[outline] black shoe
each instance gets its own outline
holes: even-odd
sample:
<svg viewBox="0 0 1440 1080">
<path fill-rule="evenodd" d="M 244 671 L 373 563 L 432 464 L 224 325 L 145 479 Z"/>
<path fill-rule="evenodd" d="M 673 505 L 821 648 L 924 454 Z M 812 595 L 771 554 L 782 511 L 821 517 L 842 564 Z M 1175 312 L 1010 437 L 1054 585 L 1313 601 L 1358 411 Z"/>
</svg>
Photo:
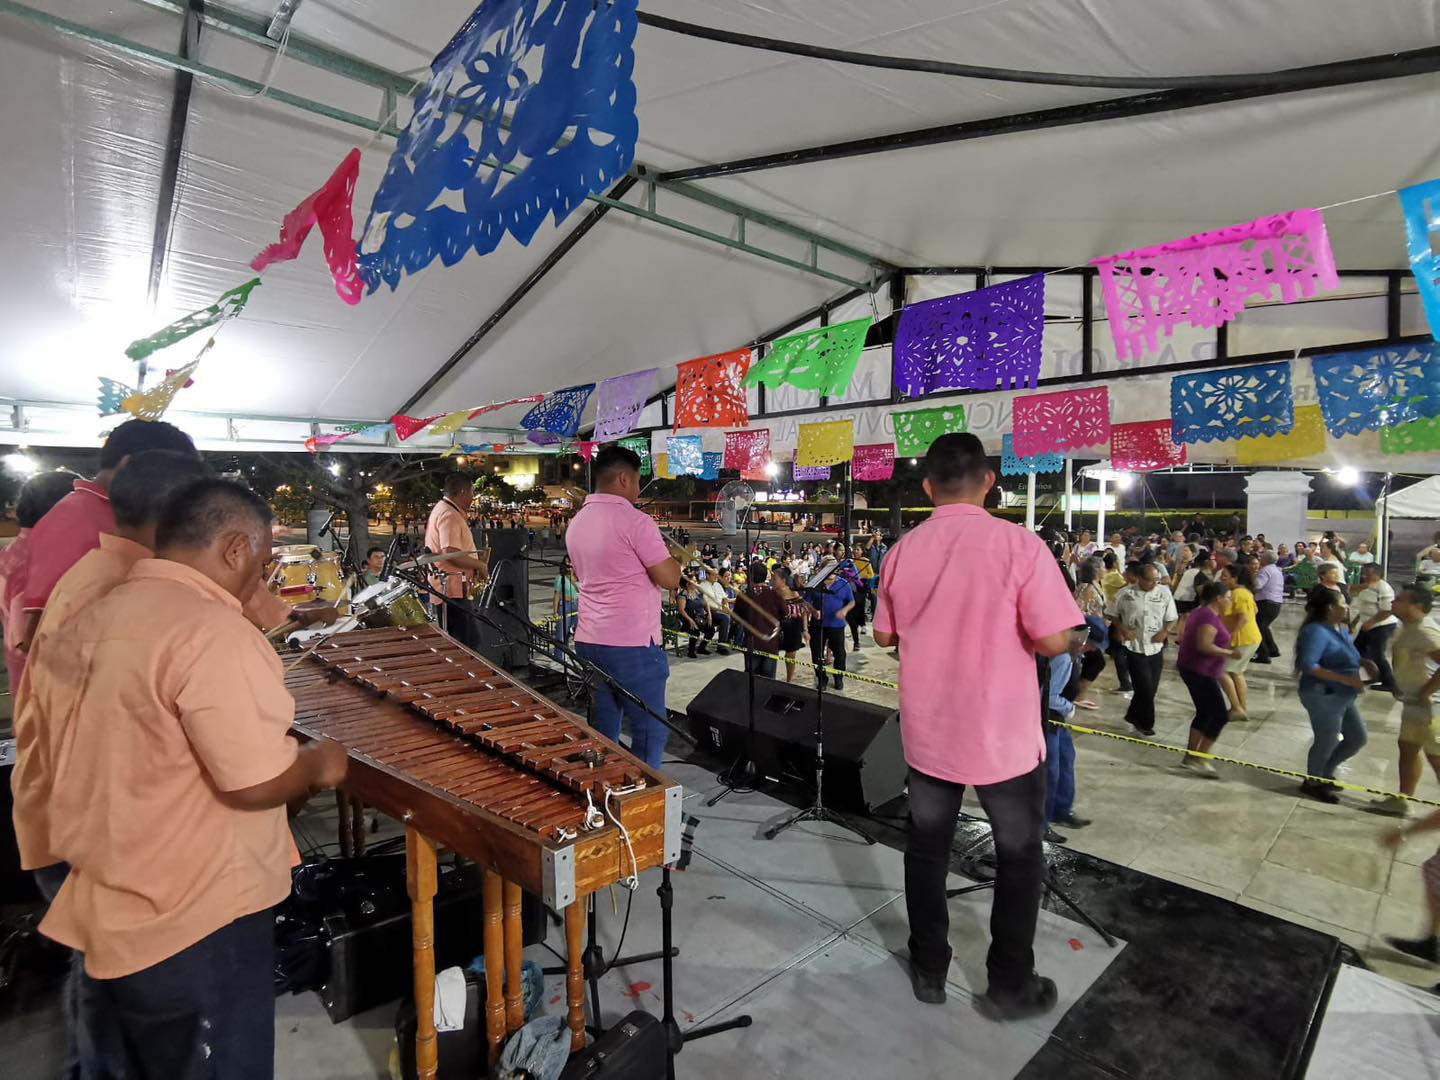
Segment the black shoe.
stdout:
<svg viewBox="0 0 1440 1080">
<path fill-rule="evenodd" d="M 1387 692 L 1393 694 L 1396 688 L 1379 681 L 1369 684 L 1369 689 Z"/>
<path fill-rule="evenodd" d="M 1148 738 L 1155 736 L 1155 731 L 1154 727 L 1144 728 L 1134 724 L 1131 725 L 1137 735 Z"/>
<path fill-rule="evenodd" d="M 1391 947 L 1401 952 L 1425 961 L 1430 964 L 1440 963 L 1440 944 L 1434 936 L 1416 939 L 1404 939 L 1387 935 L 1383 938 Z"/>
<path fill-rule="evenodd" d="M 696 658 L 696 651 L 693 646 L 688 649 L 687 654 L 686 654 L 688 658 Z"/>
<path fill-rule="evenodd" d="M 920 971 L 911 964 L 910 975 L 914 995 L 917 1000 L 923 1003 L 937 1005 L 946 1003 L 945 976 L 927 974 Z"/>
<path fill-rule="evenodd" d="M 997 992 L 993 987 L 976 1004 L 977 1010 L 990 1019 L 1003 1022 L 1019 1020 L 1042 1015 L 1055 1007 L 1059 996 L 1053 980 L 1032 974 L 1030 982 L 1018 991 Z"/>
<path fill-rule="evenodd" d="M 1063 817 L 1057 818 L 1055 824 L 1063 825 L 1073 829 L 1083 828 L 1089 826 L 1093 821 L 1076 815 L 1072 813 Z"/>
<path fill-rule="evenodd" d="M 1337 804 L 1341 801 L 1339 795 L 1330 784 L 1318 781 L 1305 780 L 1300 786 L 1301 793 L 1322 802 L 1330 804 Z"/>
<path fill-rule="evenodd" d="M 1251 663 L 1263 665 L 1268 665 L 1272 663 L 1272 660 L 1268 657 L 1254 656 L 1256 657 L 1252 657 Z"/>
<path fill-rule="evenodd" d="M 719 656 L 727 656 L 730 654 L 730 650 L 723 646 L 717 646 L 716 653 Z"/>
<path fill-rule="evenodd" d="M 1043 841 L 1054 844 L 1067 844 L 1068 838 L 1054 831 L 1054 829 L 1047 827 L 1043 837 Z"/>
<path fill-rule="evenodd" d="M 704 655 L 709 655 L 709 648 L 705 645 L 700 645 L 697 650 L 699 654 Z"/>
</svg>

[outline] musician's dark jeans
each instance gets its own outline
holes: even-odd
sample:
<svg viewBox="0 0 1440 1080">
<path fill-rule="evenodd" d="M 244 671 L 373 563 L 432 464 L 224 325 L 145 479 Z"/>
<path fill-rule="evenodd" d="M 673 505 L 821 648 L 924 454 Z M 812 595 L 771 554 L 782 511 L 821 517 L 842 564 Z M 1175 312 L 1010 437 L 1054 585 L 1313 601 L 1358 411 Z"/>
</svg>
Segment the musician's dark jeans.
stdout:
<svg viewBox="0 0 1440 1080">
<path fill-rule="evenodd" d="M 582 642 L 574 646 L 578 655 L 594 664 L 661 717 L 666 716 L 665 692 L 668 675 L 668 661 L 664 648 L 654 644 L 636 647 L 613 646 Z M 663 723 L 632 702 L 618 695 L 603 681 L 595 680 L 590 684 L 594 706 L 593 726 L 612 741 L 619 742 L 622 714 L 629 719 L 632 752 L 656 770 L 662 763 L 668 732 Z"/>
<path fill-rule="evenodd" d="M 1042 838 L 1045 830 L 1046 766 L 1042 761 L 1030 772 L 1000 783 L 975 787 L 990 821 L 997 859 L 996 882 L 991 911 L 991 942 L 987 963 L 991 991 L 1005 994 L 1025 987 L 1034 969 L 1033 943 L 1042 896 L 1044 865 Z M 905 895 L 910 928 L 909 949 L 912 962 L 920 972 L 943 977 L 950 963 L 948 903 L 945 892 L 956 825 L 965 787 L 910 769 L 908 784 L 910 825 L 905 858 Z"/>
<path fill-rule="evenodd" d="M 274 913 L 269 909 L 236 920 L 173 956 L 135 974 L 94 983 L 107 1011 L 114 1017 L 122 1038 L 127 1077 L 143 1080 L 262 1080 L 274 1077 Z"/>
</svg>

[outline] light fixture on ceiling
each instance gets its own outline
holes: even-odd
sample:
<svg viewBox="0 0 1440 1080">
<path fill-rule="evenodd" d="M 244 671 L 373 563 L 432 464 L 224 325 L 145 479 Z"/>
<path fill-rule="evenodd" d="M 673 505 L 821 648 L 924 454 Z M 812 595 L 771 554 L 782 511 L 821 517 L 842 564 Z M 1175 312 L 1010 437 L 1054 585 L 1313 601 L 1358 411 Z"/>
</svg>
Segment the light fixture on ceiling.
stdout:
<svg viewBox="0 0 1440 1080">
<path fill-rule="evenodd" d="M 4 466 L 7 471 L 22 478 L 28 478 L 38 472 L 40 467 L 36 461 L 25 453 L 14 452 L 4 456 Z"/>
<path fill-rule="evenodd" d="M 764 470 L 766 476 L 772 479 L 778 475 L 779 469 L 778 464 L 773 461 L 765 463 Z"/>
<path fill-rule="evenodd" d="M 1360 482 L 1360 472 L 1353 466 L 1345 465 L 1336 470 L 1334 475 L 1337 482 L 1344 486 L 1354 486 Z"/>
</svg>

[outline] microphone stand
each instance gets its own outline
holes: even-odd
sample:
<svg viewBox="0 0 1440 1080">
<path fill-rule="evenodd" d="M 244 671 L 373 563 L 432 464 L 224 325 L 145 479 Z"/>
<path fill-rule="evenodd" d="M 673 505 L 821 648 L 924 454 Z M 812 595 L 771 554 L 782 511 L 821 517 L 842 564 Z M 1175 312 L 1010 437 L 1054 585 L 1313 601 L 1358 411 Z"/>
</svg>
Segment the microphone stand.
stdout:
<svg viewBox="0 0 1440 1080">
<path fill-rule="evenodd" d="M 824 731 L 823 714 L 826 680 L 824 672 L 816 670 L 815 784 L 813 801 L 781 822 L 765 830 L 762 836 L 771 841 L 782 832 L 804 821 L 827 822 L 841 827 L 857 835 L 869 846 L 877 843 L 874 836 L 824 805 Z M 829 593 L 826 583 L 840 571 L 839 563 L 818 582 L 807 586 Z M 819 657 L 824 660 L 823 643 Z M 822 601 L 822 629 L 823 625 L 823 605 Z"/>
<path fill-rule="evenodd" d="M 604 1032 L 600 1008 L 598 980 L 612 968 L 659 959 L 662 965 L 663 1022 L 667 1043 L 667 1078 L 674 1079 L 674 1059 L 686 1043 L 734 1029 L 749 1027 L 754 1022 L 748 1013 L 717 1024 L 682 1032 L 674 1014 L 673 995 L 673 960 L 680 952 L 673 944 L 673 890 L 670 867 L 662 869 L 662 882 L 657 890 L 662 912 L 662 950 L 628 957 L 618 957 L 606 964 L 598 943 L 596 909 L 592 893 L 587 913 L 589 942 L 582 955 L 582 966 L 590 994 L 594 1034 Z M 693 744 L 693 737 L 650 708 L 646 703 L 598 666 L 575 653 L 568 645 L 560 645 L 562 653 L 590 678 L 596 678 L 608 685 L 609 689 Z M 485 612 L 470 605 L 474 616 L 516 645 L 520 641 Z M 396 571 L 396 575 L 444 601 L 449 599 L 423 579 L 419 580 L 405 572 Z M 543 631 L 526 617 L 507 610 L 506 614 L 527 628 L 533 634 L 543 635 Z M 546 969 L 547 974 L 562 974 L 565 969 Z"/>
</svg>

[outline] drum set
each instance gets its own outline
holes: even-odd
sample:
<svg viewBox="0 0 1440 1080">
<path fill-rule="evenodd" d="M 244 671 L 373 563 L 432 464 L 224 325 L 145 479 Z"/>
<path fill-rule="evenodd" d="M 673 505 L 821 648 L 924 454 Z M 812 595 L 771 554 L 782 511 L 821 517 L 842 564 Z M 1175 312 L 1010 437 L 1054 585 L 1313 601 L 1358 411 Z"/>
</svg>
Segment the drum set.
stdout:
<svg viewBox="0 0 1440 1080">
<path fill-rule="evenodd" d="M 433 621 L 428 605 L 421 598 L 420 591 L 413 583 L 397 578 L 385 579 L 354 593 L 355 574 L 345 575 L 339 553 L 321 550 L 313 545 L 289 545 L 275 549 L 266 571 L 266 586 L 284 601 L 297 608 L 319 605 L 333 606 L 344 616 L 350 616 L 357 625 L 367 628 L 422 626 Z"/>
</svg>

